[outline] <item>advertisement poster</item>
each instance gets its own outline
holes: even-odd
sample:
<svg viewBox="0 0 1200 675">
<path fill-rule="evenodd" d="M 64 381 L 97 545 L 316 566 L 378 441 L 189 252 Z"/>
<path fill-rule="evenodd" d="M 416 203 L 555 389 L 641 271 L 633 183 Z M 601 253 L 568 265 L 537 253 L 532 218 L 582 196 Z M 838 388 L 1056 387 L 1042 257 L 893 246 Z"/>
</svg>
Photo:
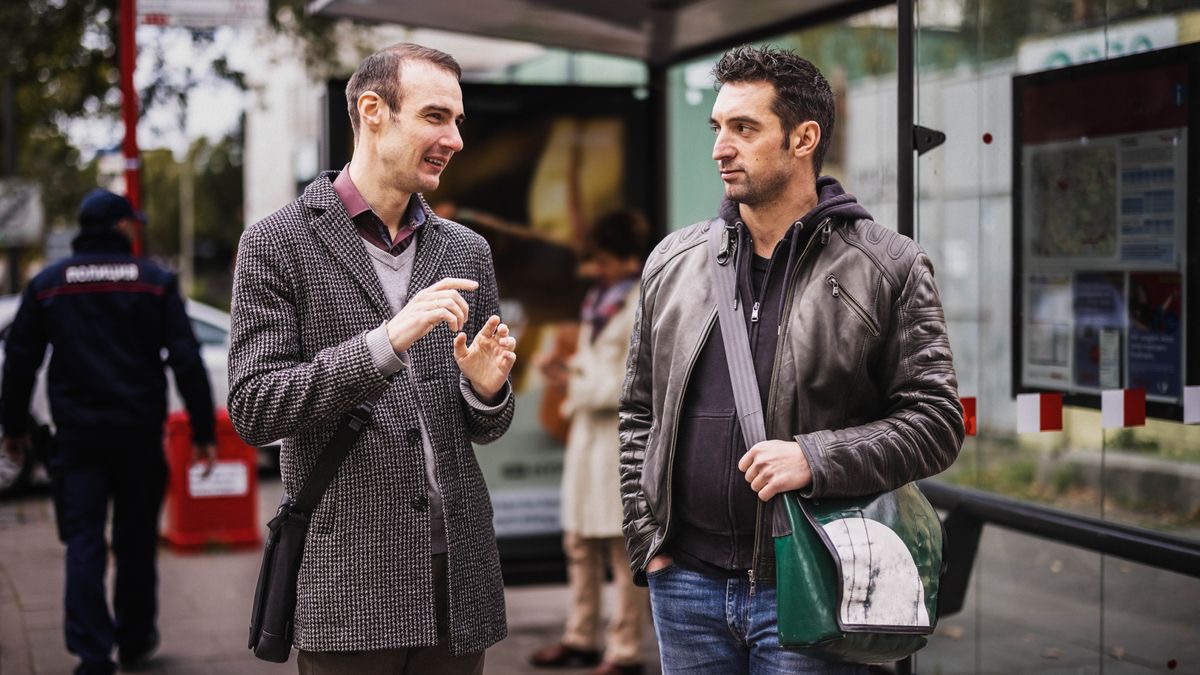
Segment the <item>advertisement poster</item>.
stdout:
<svg viewBox="0 0 1200 675">
<path fill-rule="evenodd" d="M 1125 322 L 1124 299 L 1124 281 L 1122 273 L 1084 273 L 1076 275 L 1073 293 L 1075 385 L 1082 388 L 1099 389 L 1120 388 L 1121 372 L 1120 336 Z"/>
<path fill-rule="evenodd" d="M 1046 274 L 1042 275 L 1029 275 L 1026 281 L 1027 296 L 1025 342 L 1025 358 L 1023 376 L 1024 381 L 1052 387 L 1062 387 L 1069 384 L 1071 372 L 1072 308 L 1071 276 L 1067 274 Z"/>
<path fill-rule="evenodd" d="M 1130 275 L 1129 338 L 1128 356 L 1129 370 L 1129 386 L 1133 388 L 1145 388 L 1148 397 L 1164 397 L 1177 400 L 1181 394 L 1182 350 L 1182 296 L 1181 275 L 1172 273 L 1136 273 Z"/>
<path fill-rule="evenodd" d="M 511 377 L 517 400 L 513 422 L 503 437 L 479 449 L 477 456 L 492 498 L 496 532 L 500 538 L 558 536 L 565 436 L 556 391 L 546 387 L 538 365 L 551 355 L 565 356 L 573 352 L 581 302 L 590 282 L 579 274 L 584 231 L 598 218 L 620 208 L 646 209 L 643 188 L 651 182 L 644 175 L 650 143 L 637 143 L 647 105 L 625 88 L 573 88 L 464 84 L 467 119 L 461 128 L 465 148 L 444 175 L 439 189 L 425 196 L 435 211 L 480 233 L 491 246 L 504 318 L 518 339 L 517 358 Z"/>
</svg>

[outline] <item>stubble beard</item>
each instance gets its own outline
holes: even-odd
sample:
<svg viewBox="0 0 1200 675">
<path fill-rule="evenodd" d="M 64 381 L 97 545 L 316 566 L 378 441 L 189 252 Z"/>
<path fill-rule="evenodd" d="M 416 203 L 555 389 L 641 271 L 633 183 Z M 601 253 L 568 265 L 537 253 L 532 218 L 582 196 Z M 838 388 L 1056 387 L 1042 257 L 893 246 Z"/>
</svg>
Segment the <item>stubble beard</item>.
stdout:
<svg viewBox="0 0 1200 675">
<path fill-rule="evenodd" d="M 753 178 L 747 173 L 743 173 L 745 179 L 742 184 L 726 184 L 725 195 L 727 199 L 752 207 L 778 199 L 786 188 L 790 177 L 786 172 L 780 171 L 771 173 L 760 178 Z"/>
</svg>

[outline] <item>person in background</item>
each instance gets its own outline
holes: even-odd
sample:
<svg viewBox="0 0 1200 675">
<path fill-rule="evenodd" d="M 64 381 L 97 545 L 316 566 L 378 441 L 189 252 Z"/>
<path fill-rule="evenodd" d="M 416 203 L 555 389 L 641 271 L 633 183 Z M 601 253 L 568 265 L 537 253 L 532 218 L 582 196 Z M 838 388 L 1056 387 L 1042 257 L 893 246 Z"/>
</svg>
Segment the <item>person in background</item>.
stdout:
<svg viewBox="0 0 1200 675">
<path fill-rule="evenodd" d="M 584 253 L 587 260 L 585 269 L 596 281 L 584 299 L 577 348 L 569 360 L 549 359 L 541 369 L 549 387 L 566 388 L 562 412 L 569 422 L 562 486 L 561 518 L 572 602 L 562 641 L 531 654 L 530 662 L 539 668 L 595 666 L 592 675 L 637 675 L 643 672 L 641 641 L 648 610 L 648 593 L 633 583 L 621 528 L 622 515 L 617 466 L 617 411 L 639 292 L 638 279 L 648 237 L 646 221 L 636 212 L 619 211 L 598 219 L 586 234 Z M 612 571 L 618 598 L 603 643 L 599 642 L 602 592 L 606 563 Z"/>
<path fill-rule="evenodd" d="M 113 673 L 112 650 L 115 642 L 122 669 L 143 666 L 158 647 L 156 558 L 160 510 L 167 480 L 167 466 L 163 451 L 163 426 L 167 411 L 166 378 L 161 354 L 164 350 L 190 417 L 195 457 L 211 464 L 215 457 L 213 403 L 208 379 L 175 274 L 148 260 L 132 256 L 131 236 L 140 217 L 126 198 L 99 188 L 85 196 L 78 215 L 82 232 L 72 243 L 73 255 L 47 267 L 28 284 L 6 343 L 2 395 L 5 450 L 15 457 L 30 451 L 29 405 L 36 378 L 48 346 L 53 347 L 48 376 L 48 397 L 56 429 L 51 464 L 60 536 L 66 544 L 65 636 L 68 650 L 82 659 L 75 672 L 82 675 Z M 109 501 L 112 505 L 112 549 L 116 573 L 112 613 L 106 599 L 105 580 L 108 551 L 105 533 Z"/>
</svg>

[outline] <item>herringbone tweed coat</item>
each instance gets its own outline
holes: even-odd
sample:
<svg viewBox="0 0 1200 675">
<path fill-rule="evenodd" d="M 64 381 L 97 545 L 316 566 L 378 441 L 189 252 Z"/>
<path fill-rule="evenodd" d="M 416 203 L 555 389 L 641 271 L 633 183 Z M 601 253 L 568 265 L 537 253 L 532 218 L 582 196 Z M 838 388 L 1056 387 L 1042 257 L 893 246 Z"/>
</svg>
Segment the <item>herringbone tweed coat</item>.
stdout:
<svg viewBox="0 0 1200 675">
<path fill-rule="evenodd" d="M 236 430 L 248 444 L 263 445 L 282 438 L 281 471 L 286 493 L 296 496 L 342 414 L 373 393 L 384 391 L 371 419 L 313 515 L 300 574 L 294 638 L 295 647 L 310 651 L 359 651 L 435 645 L 437 638 L 426 481 L 417 410 L 422 410 L 436 455 L 436 474 L 443 496 L 448 550 L 450 647 L 455 654 L 479 651 L 506 637 L 504 596 L 488 493 L 471 444 L 494 441 L 507 429 L 513 414 L 512 395 L 500 413 L 484 414 L 465 402 L 452 352 L 453 333 L 442 323 L 410 348 L 411 367 L 385 381 L 373 363 L 364 336 L 393 315 L 361 239 L 331 185 L 336 172 L 326 172 L 310 184 L 299 199 L 245 230 L 240 242 L 233 288 L 229 408 Z M 490 248 L 482 238 L 459 224 L 436 217 L 422 199 L 428 218 L 420 231 L 409 296 L 446 276 L 479 280 L 479 290 L 462 294 L 471 309 L 465 333 L 472 338 L 489 316 L 499 310 Z"/>
</svg>

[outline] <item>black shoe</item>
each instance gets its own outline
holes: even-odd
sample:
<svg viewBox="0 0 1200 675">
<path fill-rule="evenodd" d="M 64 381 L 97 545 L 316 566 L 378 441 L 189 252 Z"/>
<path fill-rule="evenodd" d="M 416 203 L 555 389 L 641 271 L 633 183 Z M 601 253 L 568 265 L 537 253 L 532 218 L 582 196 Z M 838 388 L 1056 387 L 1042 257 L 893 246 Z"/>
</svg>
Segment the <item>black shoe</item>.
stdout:
<svg viewBox="0 0 1200 675">
<path fill-rule="evenodd" d="M 160 643 L 160 636 L 157 630 L 154 630 L 149 637 L 139 648 L 130 650 L 123 647 L 118 648 L 118 660 L 122 670 L 133 671 L 144 669 L 157 651 Z"/>
<path fill-rule="evenodd" d="M 581 650 L 562 644 L 558 644 L 542 649 L 529 656 L 530 663 L 536 667 L 543 668 L 570 668 L 594 666 L 601 662 L 601 653 L 597 650 Z"/>
<path fill-rule="evenodd" d="M 112 675 L 116 670 L 116 666 L 110 661 L 84 661 L 79 663 L 73 671 L 74 675 Z"/>
</svg>

